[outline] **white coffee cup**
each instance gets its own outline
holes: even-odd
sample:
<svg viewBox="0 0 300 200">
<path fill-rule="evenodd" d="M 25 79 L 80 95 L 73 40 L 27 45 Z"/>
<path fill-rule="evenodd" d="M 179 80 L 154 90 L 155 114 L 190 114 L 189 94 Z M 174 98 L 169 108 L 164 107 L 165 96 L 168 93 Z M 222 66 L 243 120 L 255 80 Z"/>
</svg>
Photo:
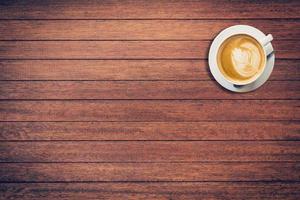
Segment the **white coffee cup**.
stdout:
<svg viewBox="0 0 300 200">
<path fill-rule="evenodd" d="M 236 25 L 225 29 L 225 30 L 221 31 L 218 35 L 214 40 L 210 48 L 209 55 L 209 64 L 211 72 L 214 77 L 220 84 L 224 86 L 224 82 L 227 82 L 227 84 L 231 84 L 235 87 L 238 87 L 248 85 L 258 81 L 263 74 L 267 72 L 267 78 L 264 74 L 263 83 L 255 84 L 255 87 L 250 87 L 255 89 L 264 83 L 268 78 L 271 72 L 267 65 L 271 63 L 267 63 L 268 57 L 274 52 L 271 42 L 273 38 L 271 34 L 266 35 L 259 30 L 251 26 L 245 25 Z M 242 83 L 233 81 L 225 77 L 220 71 L 218 66 L 217 55 L 220 48 L 224 41 L 229 38 L 236 35 L 246 35 L 256 40 L 258 44 L 260 44 L 264 52 L 265 59 L 266 61 L 261 72 L 252 77 L 247 81 Z M 226 87 L 228 89 L 233 91 L 233 89 Z M 273 69 L 274 62 L 272 66 Z"/>
</svg>

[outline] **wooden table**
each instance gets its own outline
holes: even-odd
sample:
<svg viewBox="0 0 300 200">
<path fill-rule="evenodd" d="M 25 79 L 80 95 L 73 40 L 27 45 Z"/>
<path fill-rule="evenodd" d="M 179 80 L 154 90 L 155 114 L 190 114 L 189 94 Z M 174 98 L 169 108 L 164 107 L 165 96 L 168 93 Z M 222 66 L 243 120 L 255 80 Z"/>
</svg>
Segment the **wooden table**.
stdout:
<svg viewBox="0 0 300 200">
<path fill-rule="evenodd" d="M 177 1 L 116 1 L 21 1 L 14 0 L 0 2 L 0 189 L 0 199 L 204 199 L 300 199 L 300 30 L 300 1 Z M 273 44 L 276 52 L 276 64 L 269 81 L 258 90 L 250 93 L 238 94 L 225 91 L 213 79 L 207 66 L 207 52 L 212 40 L 221 29 L 237 24 L 252 25 L 274 36 Z"/>
</svg>

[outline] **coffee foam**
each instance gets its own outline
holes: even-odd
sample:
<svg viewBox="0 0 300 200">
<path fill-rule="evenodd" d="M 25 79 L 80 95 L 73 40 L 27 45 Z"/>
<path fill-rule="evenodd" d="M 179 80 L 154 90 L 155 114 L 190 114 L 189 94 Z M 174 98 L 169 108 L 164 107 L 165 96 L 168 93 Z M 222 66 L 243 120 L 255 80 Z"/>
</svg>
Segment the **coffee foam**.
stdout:
<svg viewBox="0 0 300 200">
<path fill-rule="evenodd" d="M 227 39 L 221 46 L 218 53 L 218 64 L 220 69 L 224 76 L 233 81 L 246 81 L 250 79 L 256 75 L 260 73 L 265 63 L 265 58 L 263 50 L 259 43 L 254 39 L 246 35 L 236 35 L 238 36 L 233 36 Z"/>
</svg>

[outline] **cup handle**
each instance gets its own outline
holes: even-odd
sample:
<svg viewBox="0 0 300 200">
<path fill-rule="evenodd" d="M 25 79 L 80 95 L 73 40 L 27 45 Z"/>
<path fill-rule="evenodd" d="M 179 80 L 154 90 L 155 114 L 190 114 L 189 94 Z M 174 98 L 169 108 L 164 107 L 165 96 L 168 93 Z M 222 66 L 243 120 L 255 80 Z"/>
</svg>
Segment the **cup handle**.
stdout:
<svg viewBox="0 0 300 200">
<path fill-rule="evenodd" d="M 270 42 L 273 40 L 273 36 L 270 34 L 269 34 L 266 36 L 261 40 L 260 41 L 261 44 L 263 45 L 266 52 L 266 54 L 267 56 L 273 52 L 273 50 L 272 46 Z"/>
</svg>

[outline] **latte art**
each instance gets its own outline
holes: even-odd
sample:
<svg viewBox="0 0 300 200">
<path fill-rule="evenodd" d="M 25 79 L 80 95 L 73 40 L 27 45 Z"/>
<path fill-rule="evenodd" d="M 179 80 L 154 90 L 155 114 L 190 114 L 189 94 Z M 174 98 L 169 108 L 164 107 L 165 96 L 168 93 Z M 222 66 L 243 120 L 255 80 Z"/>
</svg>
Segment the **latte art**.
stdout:
<svg viewBox="0 0 300 200">
<path fill-rule="evenodd" d="M 251 48 L 240 49 L 242 48 L 237 48 L 233 49 L 233 51 L 231 55 L 231 59 L 234 70 L 242 77 L 250 77 L 254 75 L 259 71 L 260 61 L 260 57 L 254 49 L 250 47 Z"/>
<path fill-rule="evenodd" d="M 226 78 L 233 82 L 244 83 L 249 81 L 257 75 L 261 73 L 265 64 L 265 58 L 263 49 L 257 41 L 249 36 L 245 35 L 237 35 L 229 38 L 222 44 L 219 50 L 218 55 L 218 63 L 220 70 Z"/>
</svg>

